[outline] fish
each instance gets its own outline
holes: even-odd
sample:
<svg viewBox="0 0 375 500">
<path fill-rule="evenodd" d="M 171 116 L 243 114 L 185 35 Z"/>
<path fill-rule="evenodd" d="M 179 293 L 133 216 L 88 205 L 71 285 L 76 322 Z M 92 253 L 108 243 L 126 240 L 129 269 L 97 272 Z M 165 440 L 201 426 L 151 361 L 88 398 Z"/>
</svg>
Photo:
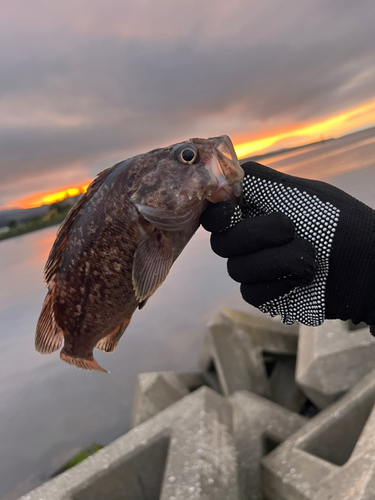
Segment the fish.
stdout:
<svg viewBox="0 0 375 500">
<path fill-rule="evenodd" d="M 239 202 L 242 192 L 243 171 L 240 166 L 230 138 L 226 135 L 205 139 L 195 138 L 129 158 L 99 173 L 86 192 L 70 211 L 59 229 L 44 270 L 47 292 L 36 327 L 35 348 L 40 354 L 49 354 L 60 349 L 60 359 L 82 369 L 106 372 L 93 357 L 94 348 L 108 352 L 113 352 L 137 308 L 141 310 L 166 278 L 172 265 L 199 227 L 199 217 L 210 202 L 215 203 L 229 199 Z"/>
</svg>

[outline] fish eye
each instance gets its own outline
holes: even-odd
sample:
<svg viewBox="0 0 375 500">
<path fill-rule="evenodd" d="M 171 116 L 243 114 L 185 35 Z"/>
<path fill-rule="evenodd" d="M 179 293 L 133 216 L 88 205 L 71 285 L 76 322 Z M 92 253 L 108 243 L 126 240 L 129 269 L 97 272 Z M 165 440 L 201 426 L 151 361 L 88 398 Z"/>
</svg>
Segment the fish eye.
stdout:
<svg viewBox="0 0 375 500">
<path fill-rule="evenodd" d="M 182 163 L 189 165 L 190 165 L 196 162 L 198 158 L 198 151 L 194 146 L 190 145 L 188 146 L 184 146 L 180 148 L 176 151 L 177 155 L 177 159 Z"/>
</svg>

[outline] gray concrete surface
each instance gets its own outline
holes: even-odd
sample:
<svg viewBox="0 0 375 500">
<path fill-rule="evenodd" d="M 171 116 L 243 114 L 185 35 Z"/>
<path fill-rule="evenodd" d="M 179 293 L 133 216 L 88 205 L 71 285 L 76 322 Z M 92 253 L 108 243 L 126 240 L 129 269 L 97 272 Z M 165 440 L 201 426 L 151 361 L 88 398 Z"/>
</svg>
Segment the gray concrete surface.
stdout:
<svg viewBox="0 0 375 500">
<path fill-rule="evenodd" d="M 267 500 L 375 500 L 375 371 L 371 371 L 361 381 L 339 400 L 329 406 L 315 417 L 262 460 L 262 482 L 264 495 Z"/>
<path fill-rule="evenodd" d="M 269 394 L 269 385 L 261 351 L 258 347 L 255 347 L 250 336 L 240 328 L 236 326 L 230 328 L 222 327 L 222 325 L 212 325 L 206 335 L 203 347 L 200 354 L 199 366 L 202 371 L 207 383 L 227 396 L 238 390 L 245 390 L 252 391 L 258 394 L 263 395 Z M 217 377 L 217 383 L 215 379 L 215 374 Z"/>
<path fill-rule="evenodd" d="M 274 402 L 288 409 L 298 413 L 302 408 L 306 402 L 306 397 L 297 385 L 295 379 L 296 361 L 296 357 L 291 355 L 274 355 L 274 360 L 275 364 L 269 376 L 269 387 L 270 385 L 269 399 Z"/>
<path fill-rule="evenodd" d="M 204 384 L 204 380 L 202 374 L 198 372 L 192 373 L 157 372 L 145 373 L 138 375 L 138 382 L 133 404 L 133 408 L 131 424 L 131 428 L 135 427 L 179 400 Z"/>
<path fill-rule="evenodd" d="M 375 338 L 370 335 L 368 327 L 359 330 L 349 331 L 348 323 L 337 320 L 327 321 L 321 326 L 313 328 L 300 325 L 296 373 L 296 381 L 300 388 L 314 404 L 320 408 L 324 408 L 334 401 L 352 387 L 364 376 L 375 368 Z"/>
<path fill-rule="evenodd" d="M 227 400 L 207 387 L 202 387 L 148 420 L 70 470 L 64 473 L 24 496 L 21 500 L 197 500 L 238 500 L 238 489 L 235 446 L 233 437 L 232 408 Z"/>
<path fill-rule="evenodd" d="M 237 453 L 237 459 L 240 500 L 262 500 L 260 469 L 260 459 L 268 453 L 307 422 L 305 418 L 253 393 L 243 391 L 236 393 L 229 398 L 233 408 L 233 416 L 234 436 Z"/>
<path fill-rule="evenodd" d="M 203 347 L 200 354 L 199 366 L 205 378 L 206 383 L 219 392 L 227 396 L 237 391 L 246 390 L 263 396 L 293 411 L 299 412 L 306 399 L 296 384 L 294 375 L 297 346 L 298 332 L 296 325 L 292 327 L 276 323 L 273 319 L 254 316 L 222 307 L 216 314 L 210 323 Z"/>
<path fill-rule="evenodd" d="M 258 346 L 264 351 L 271 353 L 284 354 L 296 354 L 297 349 L 299 325 L 296 323 L 293 325 L 283 325 L 278 318 L 271 318 L 266 315 L 254 315 L 229 308 L 223 307 L 215 313 L 210 321 L 208 326 L 212 328 L 219 324 L 223 331 L 231 331 L 234 326 L 248 335 L 251 339 L 253 346 Z"/>
</svg>

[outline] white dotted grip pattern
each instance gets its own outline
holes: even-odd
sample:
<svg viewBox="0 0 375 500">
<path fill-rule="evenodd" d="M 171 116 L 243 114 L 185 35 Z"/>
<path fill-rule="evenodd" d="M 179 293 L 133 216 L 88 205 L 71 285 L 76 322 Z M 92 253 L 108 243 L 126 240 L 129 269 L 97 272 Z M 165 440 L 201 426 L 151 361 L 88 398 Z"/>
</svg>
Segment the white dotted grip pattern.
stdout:
<svg viewBox="0 0 375 500">
<path fill-rule="evenodd" d="M 260 310 L 272 316 L 280 315 L 282 323 L 291 324 L 297 321 L 309 326 L 317 326 L 324 322 L 325 316 L 325 290 L 329 267 L 329 258 L 333 238 L 339 217 L 340 211 L 330 203 L 321 201 L 318 197 L 278 183 L 249 176 L 244 179 L 243 194 L 246 205 L 242 215 L 246 217 L 269 214 L 275 212 L 282 212 L 292 220 L 295 225 L 297 235 L 311 242 L 315 247 L 317 254 L 317 268 L 315 278 L 312 284 L 305 287 L 297 287 L 286 295 L 270 301 L 260 306 Z M 238 223 L 241 213 L 238 209 L 232 218 L 232 224 Z"/>
</svg>

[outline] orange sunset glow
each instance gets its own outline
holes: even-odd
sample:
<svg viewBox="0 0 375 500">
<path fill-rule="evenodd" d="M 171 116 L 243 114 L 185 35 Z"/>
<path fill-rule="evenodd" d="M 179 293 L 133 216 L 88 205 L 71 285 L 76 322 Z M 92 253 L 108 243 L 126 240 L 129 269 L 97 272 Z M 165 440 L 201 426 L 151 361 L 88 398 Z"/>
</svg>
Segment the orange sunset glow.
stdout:
<svg viewBox="0 0 375 500">
<path fill-rule="evenodd" d="M 68 197 L 73 197 L 85 192 L 89 186 L 89 182 L 85 183 L 85 184 L 78 187 L 69 187 L 52 192 L 44 192 L 28 197 L 18 200 L 11 204 L 20 208 L 33 208 L 38 207 L 45 204 L 49 205 L 50 204 L 61 201 Z"/>
<path fill-rule="evenodd" d="M 261 153 L 270 151 L 271 147 L 276 146 L 272 149 L 277 149 L 276 144 L 280 143 L 280 147 L 294 147 L 320 140 L 323 136 L 324 138 L 337 137 L 356 130 L 360 128 L 369 127 L 375 123 L 375 99 L 371 101 L 333 116 L 329 117 L 322 121 L 306 125 L 298 126 L 291 130 L 288 124 L 288 130 L 274 135 L 235 145 L 235 150 L 238 157 L 243 158 L 255 153 Z"/>
<path fill-rule="evenodd" d="M 254 154 L 260 154 L 265 153 L 282 148 L 294 147 L 306 144 L 326 138 L 337 137 L 356 130 L 370 126 L 375 124 L 375 99 L 371 101 L 335 115 L 318 122 L 307 124 L 289 124 L 281 131 L 272 135 L 267 135 L 248 142 L 242 142 L 234 138 L 234 146 L 236 153 L 239 158 L 244 158 Z M 20 208 L 31 208 L 38 207 L 45 204 L 51 204 L 76 195 L 86 192 L 89 182 L 76 187 L 69 187 L 53 191 L 44 192 L 11 202 L 12 207 L 16 206 Z"/>
</svg>

